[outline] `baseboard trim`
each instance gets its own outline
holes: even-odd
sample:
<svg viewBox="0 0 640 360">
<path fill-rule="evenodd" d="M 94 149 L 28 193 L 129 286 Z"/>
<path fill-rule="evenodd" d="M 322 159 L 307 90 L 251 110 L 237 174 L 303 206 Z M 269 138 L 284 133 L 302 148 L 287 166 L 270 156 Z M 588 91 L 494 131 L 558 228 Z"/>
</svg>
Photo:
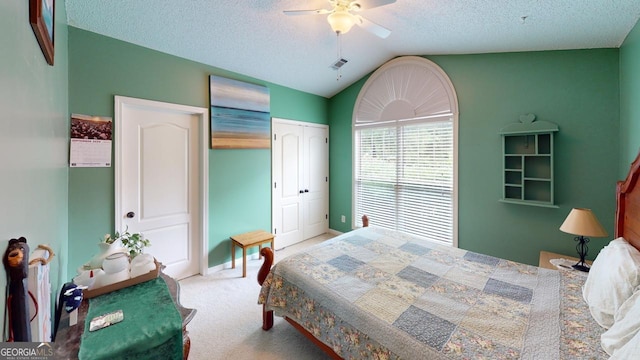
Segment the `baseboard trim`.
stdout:
<svg viewBox="0 0 640 360">
<path fill-rule="evenodd" d="M 206 274 L 202 274 L 205 276 L 213 273 L 232 268 L 232 264 L 230 259 L 229 261 L 222 264 L 216 265 L 208 268 Z M 243 259 L 240 257 L 235 260 L 235 268 L 238 269 L 238 268 L 242 269 Z M 255 252 L 255 253 L 247 255 L 247 259 L 250 260 L 255 260 L 259 259 L 258 252 Z"/>
<path fill-rule="evenodd" d="M 204 276 L 227 269 L 231 269 L 232 264 L 230 260 L 222 264 L 217 265 L 207 268 L 206 274 L 203 274 Z M 260 257 L 257 251 L 246 256 L 250 260 L 256 260 Z M 337 236 L 344 233 L 337 230 L 331 229 L 327 229 L 327 233 Z M 241 267 L 243 262 L 242 258 L 237 258 L 235 262 L 236 264 L 236 268 Z"/>
</svg>

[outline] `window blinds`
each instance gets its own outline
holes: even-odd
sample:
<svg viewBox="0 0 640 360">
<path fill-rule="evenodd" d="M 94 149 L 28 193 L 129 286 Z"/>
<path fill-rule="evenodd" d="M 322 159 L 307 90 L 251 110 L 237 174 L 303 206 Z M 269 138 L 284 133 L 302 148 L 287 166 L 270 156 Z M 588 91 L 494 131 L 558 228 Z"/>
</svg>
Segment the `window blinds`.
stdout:
<svg viewBox="0 0 640 360">
<path fill-rule="evenodd" d="M 454 160 L 453 145 L 454 139 L 452 114 L 428 118 L 392 121 L 355 125 L 356 158 L 354 179 L 355 203 L 355 217 L 359 220 L 365 213 L 376 226 L 404 232 L 452 245 L 453 235 L 453 172 Z"/>
</svg>

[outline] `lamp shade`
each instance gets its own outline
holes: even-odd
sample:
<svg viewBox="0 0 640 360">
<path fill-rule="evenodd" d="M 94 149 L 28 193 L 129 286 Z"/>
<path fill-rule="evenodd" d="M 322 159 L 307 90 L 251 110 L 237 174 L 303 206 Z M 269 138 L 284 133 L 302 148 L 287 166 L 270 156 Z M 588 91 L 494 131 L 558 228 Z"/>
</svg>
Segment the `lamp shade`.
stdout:
<svg viewBox="0 0 640 360">
<path fill-rule="evenodd" d="M 355 23 L 354 16 L 345 10 L 337 10 L 329 15 L 327 19 L 330 25 L 334 32 L 338 33 L 343 34 L 347 33 L 352 27 Z"/>
<path fill-rule="evenodd" d="M 559 229 L 566 233 L 583 236 L 594 237 L 605 237 L 608 235 L 606 231 L 597 219 L 596 217 L 590 209 L 580 208 L 573 208 Z"/>
</svg>

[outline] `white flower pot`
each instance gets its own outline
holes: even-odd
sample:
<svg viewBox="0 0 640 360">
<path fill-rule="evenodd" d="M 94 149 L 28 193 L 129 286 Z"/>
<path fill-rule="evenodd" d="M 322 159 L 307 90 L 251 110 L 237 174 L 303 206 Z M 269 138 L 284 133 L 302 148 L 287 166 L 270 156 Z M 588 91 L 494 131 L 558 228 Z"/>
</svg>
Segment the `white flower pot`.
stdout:
<svg viewBox="0 0 640 360">
<path fill-rule="evenodd" d="M 108 256 L 117 252 L 127 252 L 121 245 L 120 241 L 118 240 L 111 244 L 103 242 L 98 243 L 98 245 L 100 252 L 93 257 L 88 264 L 89 269 L 96 269 L 101 268 L 104 260 Z"/>
</svg>

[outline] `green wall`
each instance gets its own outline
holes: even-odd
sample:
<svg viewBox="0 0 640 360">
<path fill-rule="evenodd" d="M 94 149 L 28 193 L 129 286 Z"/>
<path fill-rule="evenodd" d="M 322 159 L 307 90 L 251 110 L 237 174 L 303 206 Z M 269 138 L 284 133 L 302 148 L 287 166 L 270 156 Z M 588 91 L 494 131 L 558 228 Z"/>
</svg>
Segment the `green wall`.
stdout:
<svg viewBox="0 0 640 360">
<path fill-rule="evenodd" d="M 69 112 L 114 117 L 114 95 L 119 95 L 209 108 L 209 75 L 214 74 L 268 86 L 271 97 L 271 115 L 275 117 L 327 124 L 328 99 L 218 69 L 75 28 L 69 27 Z M 230 260 L 230 245 L 228 237 L 236 233 L 262 228 L 268 230 L 271 226 L 271 202 L 270 193 L 271 159 L 269 150 L 209 150 L 209 266 L 215 266 Z M 97 251 L 96 245 L 105 233 L 115 231 L 114 212 L 114 168 L 74 168 L 69 170 L 69 271 L 73 272 Z"/>
<path fill-rule="evenodd" d="M 619 102 L 618 49 L 435 56 L 426 56 L 443 68 L 454 84 L 459 102 L 459 247 L 526 263 L 537 264 L 540 249 L 575 255 L 573 237 L 557 230 L 572 207 L 592 208 L 612 237 L 615 205 L 615 183 L 618 178 Z M 501 138 L 498 132 L 504 125 L 517 121 L 520 114 L 534 113 L 538 119 L 558 123 L 560 130 L 555 139 L 555 192 L 557 209 L 501 203 Z M 352 152 L 351 121 L 354 102 L 366 79 L 362 79 L 330 100 L 331 155 L 330 228 L 348 232 L 351 221 Z M 589 257 L 593 258 L 610 238 L 591 240 Z M 348 220 L 345 225 L 338 221 L 341 214 L 347 215 Z"/>
<path fill-rule="evenodd" d="M 0 251 L 4 254 L 9 239 L 24 236 L 33 250 L 39 244 L 49 244 L 56 254 L 50 265 L 51 282 L 54 292 L 61 287 L 61 279 L 66 278 L 66 267 L 61 265 L 67 262 L 67 237 L 68 209 L 67 190 L 68 172 L 67 167 L 69 122 L 68 118 L 67 57 L 67 37 L 66 14 L 64 1 L 59 1 L 56 7 L 55 36 L 54 41 L 55 49 L 54 66 L 48 66 L 29 23 L 29 1 L 0 1 L 0 107 Z M 4 290 L 6 282 L 4 266 L 0 278 L 0 287 Z M 3 296 L 0 305 L 4 309 L 5 301 Z"/>
<path fill-rule="evenodd" d="M 630 164 L 636 157 L 640 149 L 640 20 L 628 35 L 620 49 L 620 155 L 619 179 L 623 179 L 626 175 Z"/>
</svg>

